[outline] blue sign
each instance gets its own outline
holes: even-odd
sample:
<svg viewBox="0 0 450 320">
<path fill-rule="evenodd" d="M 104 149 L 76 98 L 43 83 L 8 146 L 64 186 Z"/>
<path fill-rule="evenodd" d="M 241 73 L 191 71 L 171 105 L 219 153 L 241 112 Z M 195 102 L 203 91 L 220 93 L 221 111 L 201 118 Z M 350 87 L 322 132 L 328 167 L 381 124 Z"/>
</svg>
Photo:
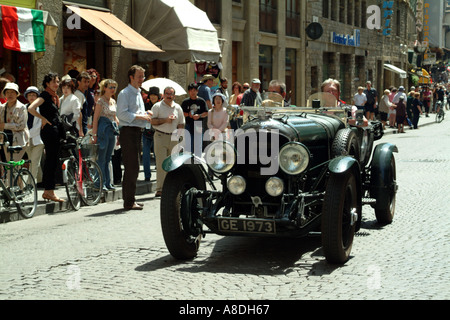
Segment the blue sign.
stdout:
<svg viewBox="0 0 450 320">
<path fill-rule="evenodd" d="M 347 34 L 348 35 L 340 34 L 333 32 L 331 34 L 331 42 L 335 44 L 350 46 L 355 47 L 360 47 L 361 42 L 360 41 L 360 30 L 356 29 L 355 28 L 353 35 Z"/>
</svg>

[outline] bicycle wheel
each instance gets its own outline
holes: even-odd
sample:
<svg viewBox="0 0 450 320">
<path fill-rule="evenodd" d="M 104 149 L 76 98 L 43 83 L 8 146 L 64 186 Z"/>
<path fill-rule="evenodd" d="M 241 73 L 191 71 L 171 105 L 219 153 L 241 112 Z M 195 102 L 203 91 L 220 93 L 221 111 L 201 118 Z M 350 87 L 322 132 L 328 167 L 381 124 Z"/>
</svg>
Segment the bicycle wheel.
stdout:
<svg viewBox="0 0 450 320">
<path fill-rule="evenodd" d="M 67 182 L 65 182 L 65 186 L 68 198 L 68 201 L 71 207 L 76 211 L 80 210 L 81 204 L 81 199 L 80 194 L 77 187 L 78 173 L 78 165 L 76 160 L 72 160 L 67 163 Z"/>
<path fill-rule="evenodd" d="M 442 122 L 442 121 L 444 118 L 444 113 L 441 111 L 439 111 L 436 115 L 436 122 L 438 123 Z"/>
<path fill-rule="evenodd" d="M 102 194 L 103 179 L 102 174 L 100 168 L 96 162 L 91 160 L 84 160 L 83 163 L 82 177 L 83 185 L 83 193 L 81 196 L 82 201 L 87 205 L 91 206 L 96 205 L 100 201 Z"/>
<path fill-rule="evenodd" d="M 19 214 L 23 217 L 27 219 L 33 217 L 36 211 L 37 207 L 37 190 L 36 186 L 35 181 L 31 173 L 28 169 L 22 168 L 15 174 L 14 183 L 11 192 L 14 196 L 15 200 L 14 200 Z"/>
</svg>

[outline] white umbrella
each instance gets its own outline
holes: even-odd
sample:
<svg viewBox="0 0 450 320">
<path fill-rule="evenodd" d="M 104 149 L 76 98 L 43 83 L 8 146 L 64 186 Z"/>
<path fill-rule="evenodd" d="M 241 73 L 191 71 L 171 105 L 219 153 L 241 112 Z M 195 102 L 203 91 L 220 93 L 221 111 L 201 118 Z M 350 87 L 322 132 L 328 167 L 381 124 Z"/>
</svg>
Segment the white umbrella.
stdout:
<svg viewBox="0 0 450 320">
<path fill-rule="evenodd" d="M 175 90 L 175 94 L 178 96 L 182 95 L 187 94 L 185 90 L 177 83 L 172 80 L 165 78 L 156 78 L 145 81 L 142 85 L 142 88 L 148 91 L 149 91 L 150 87 L 157 87 L 159 88 L 161 93 L 163 93 L 164 89 L 167 87 L 173 87 Z"/>
</svg>

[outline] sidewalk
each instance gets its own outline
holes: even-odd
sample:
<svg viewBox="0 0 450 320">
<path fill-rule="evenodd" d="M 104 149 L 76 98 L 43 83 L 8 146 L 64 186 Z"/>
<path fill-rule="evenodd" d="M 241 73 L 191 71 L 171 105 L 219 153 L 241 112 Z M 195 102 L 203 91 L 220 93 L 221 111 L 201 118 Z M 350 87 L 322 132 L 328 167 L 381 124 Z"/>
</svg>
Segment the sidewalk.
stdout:
<svg viewBox="0 0 450 320">
<path fill-rule="evenodd" d="M 425 114 L 421 115 L 419 121 L 418 126 L 419 128 L 425 126 L 436 123 L 435 121 L 436 117 L 436 114 L 431 114 L 430 112 L 429 117 L 426 117 Z M 390 128 L 387 126 L 386 125 L 386 130 L 384 131 L 384 135 L 393 134 L 397 134 L 398 132 L 398 130 L 396 129 Z M 409 128 L 409 126 L 405 126 L 405 134 L 406 134 L 411 131 L 415 131 Z"/>
<path fill-rule="evenodd" d="M 42 199 L 43 189 L 38 189 L 38 206 L 34 216 L 37 216 L 45 214 L 54 214 L 67 212 L 72 210 L 68 202 L 62 203 L 46 202 Z M 136 195 L 154 194 L 156 186 L 156 172 L 154 168 L 154 163 L 152 158 L 152 181 L 148 182 L 144 181 L 144 173 L 141 165 L 140 167 L 140 171 L 137 183 Z M 100 204 L 104 202 L 113 202 L 122 199 L 122 190 L 121 186 L 116 186 L 116 190 L 112 191 L 104 192 Z M 0 213 L 0 223 L 15 221 L 24 219 L 16 212 L 8 213 Z M 428 125 L 435 123 L 435 114 L 431 114 L 428 118 L 422 115 L 419 121 L 419 128 Z M 57 196 L 63 199 L 67 199 L 66 191 L 64 186 L 57 186 L 55 192 Z M 387 128 L 384 133 L 386 135 L 393 134 L 397 134 L 397 129 Z M 406 135 L 412 130 L 406 125 L 405 130 Z M 118 201 L 118 208 L 122 208 L 122 203 Z M 100 206 L 98 210 L 102 210 Z"/>
<path fill-rule="evenodd" d="M 42 188 L 38 188 L 38 205 L 34 217 L 45 214 L 54 214 L 68 212 L 72 210 L 67 200 L 67 195 L 65 186 L 56 186 L 55 195 L 67 201 L 63 203 L 47 202 L 42 199 L 42 195 L 44 191 Z M 152 163 L 152 181 L 147 182 L 145 179 L 143 170 L 141 165 L 136 188 L 136 195 L 150 194 L 154 194 L 156 186 L 156 172 L 154 169 L 154 163 Z M 116 185 L 116 190 L 104 192 L 101 201 L 97 206 L 99 211 L 101 210 L 101 203 L 116 201 L 122 199 L 122 187 Z M 0 213 L 0 223 L 10 222 L 24 219 L 16 211 L 10 212 L 12 213 L 4 212 Z M 122 201 L 117 201 L 118 209 L 122 208 Z"/>
</svg>

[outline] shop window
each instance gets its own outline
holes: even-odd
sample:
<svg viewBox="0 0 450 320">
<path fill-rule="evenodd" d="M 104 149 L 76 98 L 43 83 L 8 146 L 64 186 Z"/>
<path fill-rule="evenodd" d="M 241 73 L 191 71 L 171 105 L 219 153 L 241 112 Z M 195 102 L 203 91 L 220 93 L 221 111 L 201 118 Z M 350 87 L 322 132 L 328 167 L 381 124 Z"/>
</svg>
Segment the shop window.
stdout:
<svg viewBox="0 0 450 320">
<path fill-rule="evenodd" d="M 329 19 L 329 0 L 323 0 L 322 3 L 322 17 L 328 19 Z"/>
<path fill-rule="evenodd" d="M 289 36 L 296 37 L 300 37 L 300 5 L 299 0 L 286 0 L 286 35 Z"/>
<path fill-rule="evenodd" d="M 220 24 L 221 22 L 220 15 L 221 17 L 221 1 L 219 0 L 195 0 L 195 6 L 204 11 L 207 15 L 209 19 L 212 23 Z"/>
<path fill-rule="evenodd" d="M 286 50 L 286 83 L 287 97 L 292 99 L 291 100 L 291 104 L 296 104 L 296 53 L 296 49 L 288 48 Z"/>
<path fill-rule="evenodd" d="M 347 24 L 349 25 L 353 25 L 354 23 L 354 1 L 352 0 L 348 0 L 347 3 Z"/>
<path fill-rule="evenodd" d="M 259 77 L 262 83 L 261 86 L 261 90 L 266 90 L 267 92 L 269 82 L 272 80 L 272 76 L 273 54 L 273 50 L 271 46 L 260 45 L 259 48 Z"/>
<path fill-rule="evenodd" d="M 272 33 L 276 33 L 277 31 L 277 12 L 276 1 L 274 0 L 260 0 L 260 31 Z"/>
</svg>

